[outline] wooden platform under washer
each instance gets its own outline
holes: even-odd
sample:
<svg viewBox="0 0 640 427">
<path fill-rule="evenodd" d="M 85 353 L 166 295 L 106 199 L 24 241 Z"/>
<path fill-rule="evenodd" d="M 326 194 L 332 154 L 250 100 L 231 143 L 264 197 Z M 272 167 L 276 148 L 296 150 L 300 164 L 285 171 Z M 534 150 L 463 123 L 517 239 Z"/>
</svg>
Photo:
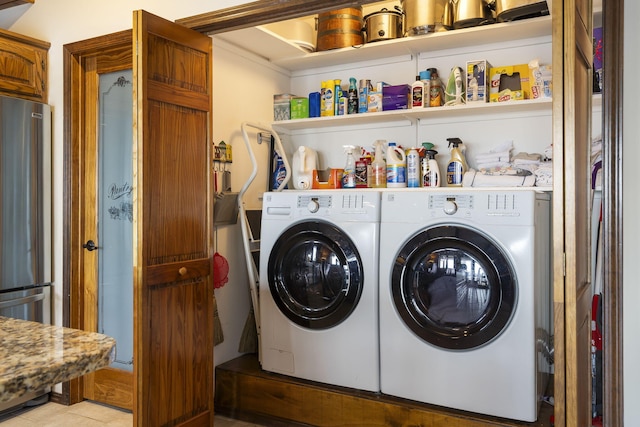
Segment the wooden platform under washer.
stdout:
<svg viewBox="0 0 640 427">
<path fill-rule="evenodd" d="M 390 426 L 459 427 L 501 427 L 528 426 L 535 427 L 550 426 L 550 417 L 553 413 L 553 407 L 543 403 L 537 422 L 529 423 L 483 416 L 397 398 L 381 394 L 327 385 L 266 372 L 261 370 L 255 354 L 248 354 L 220 365 L 216 369 L 215 412 L 236 419 L 273 426 L 319 426 L 342 427 L 347 426 L 386 427 Z"/>
</svg>

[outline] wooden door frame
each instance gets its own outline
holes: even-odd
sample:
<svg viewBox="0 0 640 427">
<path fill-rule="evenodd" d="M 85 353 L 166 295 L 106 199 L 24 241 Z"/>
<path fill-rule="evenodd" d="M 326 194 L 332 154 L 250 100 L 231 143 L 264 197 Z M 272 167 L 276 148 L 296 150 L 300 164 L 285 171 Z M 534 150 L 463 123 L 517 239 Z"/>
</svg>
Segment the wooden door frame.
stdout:
<svg viewBox="0 0 640 427">
<path fill-rule="evenodd" d="M 603 99 L 603 202 L 603 231 L 605 250 L 604 338 L 604 408 L 606 425 L 622 425 L 623 414 L 622 313 L 622 165 L 618 160 L 622 154 L 622 93 L 624 0 L 604 0 L 603 5 L 605 72 Z M 210 35 L 313 14 L 323 11 L 371 3 L 376 0 L 347 1 L 343 0 L 292 0 L 284 2 L 280 0 L 263 0 L 176 20 L 183 25 Z M 71 302 L 78 296 L 71 294 L 70 277 L 71 260 L 77 248 L 71 248 L 73 230 L 71 198 L 74 182 L 70 166 L 77 149 L 77 141 L 72 140 L 71 131 L 74 122 L 71 95 L 65 97 L 64 110 L 64 159 L 64 219 L 63 292 L 68 298 L 63 298 L 63 321 L 66 326 L 79 315 Z M 64 84 L 66 94 L 71 94 L 72 67 L 74 55 L 65 47 L 64 68 L 66 78 Z M 72 404 L 74 387 L 63 387 L 63 400 Z"/>
<path fill-rule="evenodd" d="M 63 46 L 64 74 L 64 133 L 63 244 L 63 325 L 79 329 L 85 329 L 84 321 L 83 302 L 84 289 L 82 285 L 83 270 L 82 265 L 82 247 L 76 243 L 83 241 L 82 231 L 83 211 L 80 206 L 82 189 L 84 166 L 81 161 L 84 157 L 82 144 L 86 120 L 84 116 L 82 79 L 84 60 L 110 49 L 126 47 L 130 50 L 132 45 L 132 30 L 112 34 Z M 83 379 L 79 378 L 63 383 L 61 396 L 55 400 L 68 405 L 83 401 Z"/>
<path fill-rule="evenodd" d="M 603 321 L 603 415 L 605 427 L 622 426 L 624 423 L 623 374 L 623 351 L 622 347 L 623 329 L 623 284 L 622 280 L 623 268 L 622 262 L 623 228 L 622 207 L 623 184 L 622 186 L 623 120 L 624 20 L 624 0 L 603 0 L 603 53 L 604 57 L 603 122 L 603 242 L 604 252 Z"/>
</svg>

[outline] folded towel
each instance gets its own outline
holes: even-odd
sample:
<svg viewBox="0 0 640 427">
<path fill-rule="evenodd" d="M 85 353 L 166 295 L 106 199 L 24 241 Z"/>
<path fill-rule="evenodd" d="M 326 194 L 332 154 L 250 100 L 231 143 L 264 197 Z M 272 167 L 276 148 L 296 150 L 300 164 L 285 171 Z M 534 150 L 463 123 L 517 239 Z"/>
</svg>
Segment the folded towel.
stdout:
<svg viewBox="0 0 640 427">
<path fill-rule="evenodd" d="M 513 156 L 512 161 L 514 162 L 518 162 L 522 164 L 526 164 L 537 163 L 541 161 L 542 160 L 542 156 L 541 155 L 536 153 L 531 153 L 521 152 Z"/>
<path fill-rule="evenodd" d="M 534 172 L 536 180 L 536 186 L 549 186 L 553 184 L 553 175 L 552 162 L 542 162 Z"/>
<path fill-rule="evenodd" d="M 475 160 L 479 163 L 486 162 L 497 162 L 495 161 L 504 162 L 509 162 L 511 157 L 510 151 L 502 151 L 504 152 L 479 154 L 475 156 Z"/>
<path fill-rule="evenodd" d="M 536 176 L 532 174 L 525 176 L 506 174 L 487 174 L 479 172 L 473 169 L 471 169 L 464 174 L 462 183 L 463 187 L 530 187 L 535 185 L 536 180 Z"/>
<path fill-rule="evenodd" d="M 506 162 L 483 162 L 481 163 L 477 163 L 476 166 L 477 170 L 499 170 L 503 168 L 510 167 L 512 163 Z"/>
</svg>

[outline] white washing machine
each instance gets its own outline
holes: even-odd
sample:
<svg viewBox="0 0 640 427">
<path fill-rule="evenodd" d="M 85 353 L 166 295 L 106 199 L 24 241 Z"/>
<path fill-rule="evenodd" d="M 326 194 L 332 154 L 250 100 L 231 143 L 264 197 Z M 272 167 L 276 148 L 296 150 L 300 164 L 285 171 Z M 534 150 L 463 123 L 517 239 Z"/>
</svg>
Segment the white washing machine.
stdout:
<svg viewBox="0 0 640 427">
<path fill-rule="evenodd" d="M 382 193 L 380 256 L 380 315 L 381 391 L 386 394 L 456 409 L 531 422 L 536 420 L 540 402 L 548 381 L 549 366 L 545 353 L 550 327 L 550 196 L 532 191 L 454 190 L 442 188 L 432 191 L 388 192 Z"/>
<path fill-rule="evenodd" d="M 379 236 L 380 193 L 375 191 L 341 190 L 321 190 L 317 191 L 291 191 L 264 193 L 261 231 L 260 276 L 261 362 L 264 370 L 329 384 L 379 392 L 378 266 L 379 262 L 378 240 Z"/>
</svg>

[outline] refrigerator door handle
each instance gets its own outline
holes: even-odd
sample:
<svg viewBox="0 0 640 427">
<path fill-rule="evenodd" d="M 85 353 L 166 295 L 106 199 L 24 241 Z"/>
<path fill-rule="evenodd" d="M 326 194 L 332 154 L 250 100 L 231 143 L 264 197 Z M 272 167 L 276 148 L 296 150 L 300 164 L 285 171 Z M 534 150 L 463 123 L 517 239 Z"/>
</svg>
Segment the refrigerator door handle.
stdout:
<svg viewBox="0 0 640 427">
<path fill-rule="evenodd" d="M 44 300 L 45 296 L 44 292 L 39 294 L 10 300 L 0 302 L 0 309 L 2 309 L 16 306 L 23 305 L 34 302 Z"/>
</svg>

